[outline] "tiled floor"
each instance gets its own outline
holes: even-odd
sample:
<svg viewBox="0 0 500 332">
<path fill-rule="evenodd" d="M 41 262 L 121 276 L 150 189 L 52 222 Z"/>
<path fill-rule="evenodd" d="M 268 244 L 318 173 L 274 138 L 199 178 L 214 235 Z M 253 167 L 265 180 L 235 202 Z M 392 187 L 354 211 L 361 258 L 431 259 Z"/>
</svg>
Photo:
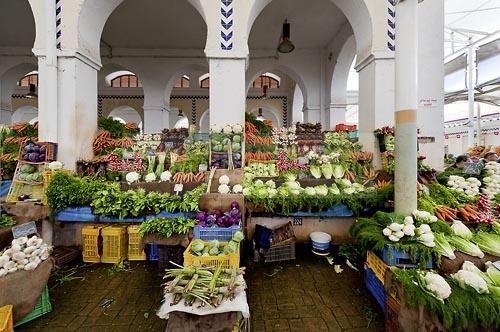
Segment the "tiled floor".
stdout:
<svg viewBox="0 0 500 332">
<path fill-rule="evenodd" d="M 249 265 L 247 277 L 249 287 L 248 296 L 252 317 L 251 321 L 252 331 L 263 331 L 384 331 L 383 314 L 362 284 L 362 273 L 352 270 L 343 264 L 344 271 L 339 274 L 335 273 L 333 266 L 328 264 L 325 258 L 313 256 L 305 249 L 297 250 L 300 254 L 297 260 L 279 264 L 261 265 Z M 162 296 L 161 284 L 162 280 L 153 264 L 132 262 L 125 270 L 112 269 L 112 265 L 102 264 L 86 265 L 76 268 L 72 265 L 51 278 L 49 285 L 53 312 L 20 327 L 15 331 L 164 331 L 167 322 L 158 318 L 155 313 L 161 302 Z M 102 306 L 107 299 L 108 306 Z"/>
</svg>

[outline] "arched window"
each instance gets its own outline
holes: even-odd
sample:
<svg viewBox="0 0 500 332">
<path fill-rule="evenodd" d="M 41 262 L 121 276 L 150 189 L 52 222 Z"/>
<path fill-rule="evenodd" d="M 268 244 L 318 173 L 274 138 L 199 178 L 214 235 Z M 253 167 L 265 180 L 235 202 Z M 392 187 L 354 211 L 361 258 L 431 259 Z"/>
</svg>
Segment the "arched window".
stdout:
<svg viewBox="0 0 500 332">
<path fill-rule="evenodd" d="M 175 84 L 174 88 L 189 88 L 190 86 L 190 79 L 188 76 L 184 75 L 178 79 Z"/>
<path fill-rule="evenodd" d="M 126 74 L 127 75 L 122 75 L 115 78 L 111 80 L 111 87 L 132 88 L 142 87 L 142 83 L 141 82 L 137 77 L 138 76 L 134 75 Z"/>
<path fill-rule="evenodd" d="M 252 84 L 252 88 L 257 88 L 259 89 L 264 87 L 262 86 L 266 86 L 270 89 L 278 89 L 280 84 L 279 77 L 272 75 L 272 76 L 266 73 L 257 78 Z"/>
<path fill-rule="evenodd" d="M 210 82 L 209 76 L 205 78 L 200 81 L 200 87 L 203 88 L 209 88 Z"/>
<path fill-rule="evenodd" d="M 38 86 L 38 73 L 36 72 L 33 72 L 29 73 L 19 80 L 18 85 L 18 86 L 25 87 L 29 87 L 31 83 L 32 84 L 35 84 L 33 85 Z"/>
</svg>

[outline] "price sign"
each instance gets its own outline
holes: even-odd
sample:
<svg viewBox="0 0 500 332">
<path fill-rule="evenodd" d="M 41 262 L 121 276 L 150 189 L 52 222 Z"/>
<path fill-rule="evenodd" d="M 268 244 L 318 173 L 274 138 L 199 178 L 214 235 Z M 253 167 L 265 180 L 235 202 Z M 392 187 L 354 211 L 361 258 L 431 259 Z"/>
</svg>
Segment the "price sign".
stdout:
<svg viewBox="0 0 500 332">
<path fill-rule="evenodd" d="M 198 168 L 199 172 L 204 172 L 208 170 L 208 165 L 206 164 L 200 164 Z"/>
<path fill-rule="evenodd" d="M 183 188 L 183 184 L 175 184 L 174 187 L 174 192 L 175 190 L 176 194 L 180 194 L 178 193 L 182 192 Z"/>
<path fill-rule="evenodd" d="M 481 172 L 483 168 L 483 164 L 479 162 L 469 162 L 464 164 L 464 173 L 474 175 L 479 175 Z"/>
<path fill-rule="evenodd" d="M 292 221 L 292 224 L 295 226 L 302 226 L 303 219 L 299 217 L 294 217 Z"/>
<path fill-rule="evenodd" d="M 12 229 L 13 236 L 14 238 L 18 238 L 31 235 L 37 233 L 37 228 L 35 222 L 29 222 L 18 226 L 14 226 Z"/>
</svg>

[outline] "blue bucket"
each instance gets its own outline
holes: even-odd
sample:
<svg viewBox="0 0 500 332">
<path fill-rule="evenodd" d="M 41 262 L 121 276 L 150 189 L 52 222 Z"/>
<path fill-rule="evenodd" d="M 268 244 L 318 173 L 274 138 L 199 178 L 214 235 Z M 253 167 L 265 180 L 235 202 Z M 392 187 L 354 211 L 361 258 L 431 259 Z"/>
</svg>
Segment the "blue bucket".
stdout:
<svg viewBox="0 0 500 332">
<path fill-rule="evenodd" d="M 312 232 L 310 235 L 312 249 L 313 251 L 322 254 L 331 252 L 330 251 L 331 236 L 328 233 L 322 232 Z"/>
</svg>

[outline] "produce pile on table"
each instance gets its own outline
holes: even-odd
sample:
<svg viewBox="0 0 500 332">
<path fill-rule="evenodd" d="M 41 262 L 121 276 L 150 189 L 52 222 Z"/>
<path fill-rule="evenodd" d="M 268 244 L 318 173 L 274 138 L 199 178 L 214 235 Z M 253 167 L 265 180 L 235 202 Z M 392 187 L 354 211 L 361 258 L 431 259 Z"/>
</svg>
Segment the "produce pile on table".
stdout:
<svg viewBox="0 0 500 332">
<path fill-rule="evenodd" d="M 91 206 L 95 214 L 121 218 L 143 216 L 150 214 L 157 214 L 162 211 L 175 212 L 186 212 L 197 211 L 199 199 L 206 190 L 207 184 L 202 184 L 194 189 L 187 192 L 182 196 L 166 193 L 153 192 L 147 193 L 142 189 L 122 191 L 118 183 L 112 183 L 101 180 L 88 177 L 81 177 L 63 173 L 56 173 L 50 183 L 46 192 L 49 206 L 53 212 L 57 212 L 69 207 Z"/>
<path fill-rule="evenodd" d="M 196 220 L 194 219 L 178 217 L 172 218 L 157 218 L 149 219 L 141 223 L 139 227 L 139 233 L 143 236 L 153 234 L 157 234 L 163 237 L 168 238 L 176 234 L 185 234 L 189 232 L 196 224 Z"/>
<path fill-rule="evenodd" d="M 241 241 L 244 240 L 244 234 L 240 231 L 236 231 L 233 235 L 230 241 L 226 243 L 224 242 L 220 242 L 217 240 L 213 240 L 209 242 L 205 242 L 202 240 L 196 239 L 192 241 L 189 247 L 190 253 L 196 256 L 214 256 L 225 255 L 235 253 L 239 251 L 239 246 Z"/>
<path fill-rule="evenodd" d="M 173 294 L 170 305 L 174 305 L 183 300 L 186 306 L 211 307 L 218 307 L 223 301 L 232 300 L 240 292 L 244 291 L 246 287 L 242 277 L 244 273 L 244 268 L 237 268 L 225 269 L 221 267 L 202 267 L 196 266 L 180 267 L 178 269 L 167 269 L 164 279 L 170 279 L 165 285 L 164 294 Z"/>
<path fill-rule="evenodd" d="M 237 124 L 233 125 L 227 125 L 222 128 L 216 125 L 211 126 L 210 142 L 211 158 L 211 166 L 218 168 L 229 168 L 227 169 L 241 168 L 242 164 L 242 149 L 244 129 L 241 124 Z"/>
<path fill-rule="evenodd" d="M 212 212 L 202 211 L 198 212 L 197 216 L 198 226 L 205 227 L 218 227 L 225 228 L 233 226 L 238 226 L 241 222 L 243 217 L 238 203 L 234 201 L 231 204 L 229 212 L 223 212 L 222 210 L 218 209 Z"/>
<path fill-rule="evenodd" d="M 39 172 L 37 166 L 29 164 L 25 164 L 19 167 L 19 174 L 17 174 L 17 176 L 16 180 L 33 183 L 39 183 L 43 181 L 43 172 L 40 170 Z"/>
<path fill-rule="evenodd" d="M 28 237 L 22 237 L 12 240 L 11 246 L 0 253 L 0 278 L 10 273 L 13 273 L 19 270 L 35 270 L 41 262 L 49 258 L 52 251 L 52 247 L 42 241 L 44 240 L 35 235 Z"/>
<path fill-rule="evenodd" d="M 27 123 L 16 123 L 9 127 L 0 124 L 0 157 L 1 165 L 0 174 L 5 179 L 10 179 L 13 177 L 16 167 L 19 155 L 20 147 L 24 145 L 26 141 L 30 140 L 36 143 L 38 136 L 38 124 L 37 122 L 32 125 Z"/>
</svg>

